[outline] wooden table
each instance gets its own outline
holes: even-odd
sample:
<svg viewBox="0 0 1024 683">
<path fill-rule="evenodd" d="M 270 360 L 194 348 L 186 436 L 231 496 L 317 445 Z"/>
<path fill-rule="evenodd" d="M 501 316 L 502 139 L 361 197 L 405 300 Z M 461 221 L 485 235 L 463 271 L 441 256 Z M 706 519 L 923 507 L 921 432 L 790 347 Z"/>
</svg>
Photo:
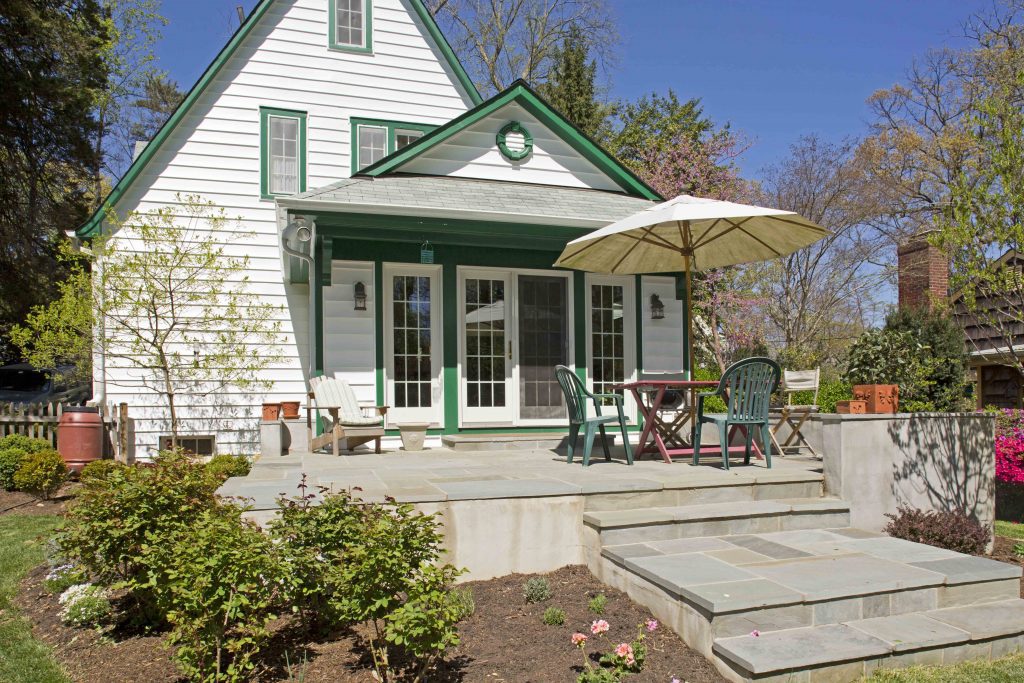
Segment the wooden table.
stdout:
<svg viewBox="0 0 1024 683">
<path fill-rule="evenodd" d="M 618 385 L 613 388 L 630 391 L 643 418 L 643 429 L 633 455 L 638 459 L 645 454 L 659 453 L 666 463 L 671 463 L 673 457 L 693 456 L 696 420 L 696 397 L 699 392 L 717 387 L 718 381 L 676 380 L 644 380 Z M 662 409 L 666 394 L 671 391 L 684 393 L 684 404 L 672 413 Z M 716 454 L 720 452 L 720 445 L 702 446 L 701 453 Z M 729 453 L 745 453 L 744 446 L 730 446 Z M 683 430 L 689 427 L 689 443 L 683 437 Z M 762 457 L 755 443 L 754 450 L 758 458 Z"/>
</svg>

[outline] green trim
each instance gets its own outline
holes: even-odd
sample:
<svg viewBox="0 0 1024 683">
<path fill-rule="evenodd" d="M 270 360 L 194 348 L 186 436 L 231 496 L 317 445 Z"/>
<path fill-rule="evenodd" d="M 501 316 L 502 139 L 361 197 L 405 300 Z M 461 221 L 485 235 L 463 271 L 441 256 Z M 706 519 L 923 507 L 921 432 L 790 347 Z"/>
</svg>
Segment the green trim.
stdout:
<svg viewBox="0 0 1024 683">
<path fill-rule="evenodd" d="M 586 273 L 582 271 L 574 271 L 573 278 L 574 348 L 575 371 L 580 380 L 586 385 L 589 368 L 589 358 L 588 349 L 590 340 L 587 334 L 587 317 L 589 313 L 588 302 L 590 294 L 586 279 Z"/>
<path fill-rule="evenodd" d="M 517 121 L 511 121 L 502 127 L 496 136 L 496 143 L 501 154 L 511 161 L 519 161 L 524 159 L 532 153 L 533 149 L 533 137 L 525 127 Z M 522 150 L 513 150 L 508 147 L 507 142 L 507 135 L 510 133 L 517 133 L 522 135 L 524 139 L 524 145 Z"/>
<path fill-rule="evenodd" d="M 372 36 L 373 0 L 361 0 L 363 4 L 363 34 L 364 40 L 362 45 L 352 45 L 337 42 L 337 0 L 328 0 L 328 28 L 327 33 L 329 49 L 346 52 L 372 54 Z"/>
<path fill-rule="evenodd" d="M 442 56 L 451 69 L 453 74 L 465 90 L 474 105 L 480 105 L 483 99 L 479 91 L 455 54 L 450 44 L 441 31 L 436 21 L 427 8 L 422 0 L 412 0 L 411 4 L 413 9 L 434 41 Z"/>
<path fill-rule="evenodd" d="M 444 430 L 449 433 L 457 430 L 459 424 L 460 380 L 458 370 L 459 317 L 458 276 L 456 263 L 442 262 L 442 293 L 442 377 L 444 401 L 443 408 L 443 420 Z M 442 261 L 451 256 L 439 249 Z"/>
<path fill-rule="evenodd" d="M 324 335 L 324 301 L 323 292 L 324 286 L 323 267 L 317 267 L 317 257 L 323 258 L 325 255 L 323 238 L 317 237 L 317 242 L 312 251 L 314 260 L 312 269 L 313 273 L 311 287 L 316 287 L 317 295 L 317 306 L 315 312 L 315 331 L 316 339 L 314 359 L 312 358 L 313 376 L 320 376 L 324 374 L 324 360 L 323 345 Z"/>
<path fill-rule="evenodd" d="M 272 200 L 279 196 L 292 196 L 288 193 L 270 193 L 269 174 L 270 156 L 269 151 L 270 117 L 298 119 L 298 147 L 297 154 L 299 163 L 298 172 L 298 193 L 306 192 L 307 158 L 307 112 L 298 110 L 291 110 L 269 107 L 260 107 L 260 195 L 262 199 Z"/>
<path fill-rule="evenodd" d="M 359 151 L 358 128 L 362 126 L 382 128 L 386 128 L 386 142 L 385 157 L 397 151 L 396 130 L 411 130 L 418 131 L 426 135 L 436 128 L 436 125 L 390 120 L 356 117 L 350 117 L 350 148 L 351 172 L 354 176 L 359 170 Z"/>
<path fill-rule="evenodd" d="M 385 397 L 384 374 L 385 365 L 384 350 L 384 334 L 383 281 L 383 263 L 381 258 L 374 259 L 373 287 L 375 326 L 375 384 L 377 405 L 384 405 Z"/>
<path fill-rule="evenodd" d="M 598 144 L 551 107 L 521 79 L 488 100 L 431 132 L 415 143 L 363 169 L 359 174 L 373 177 L 377 177 L 400 171 L 401 166 L 512 103 L 519 104 L 604 173 L 630 195 L 658 201 L 663 199 L 660 195 Z"/>
<path fill-rule="evenodd" d="M 639 374 L 643 372 L 643 327 L 645 308 L 643 305 L 642 279 L 642 275 L 635 275 L 635 288 L 636 353 L 636 366 L 639 379 Z"/>
<path fill-rule="evenodd" d="M 79 238 L 90 238 L 99 232 L 102 222 L 131 187 L 147 165 L 160 150 L 164 143 L 178 125 L 192 109 L 195 104 L 267 12 L 275 0 L 261 0 L 256 6 L 192 87 L 175 110 L 109 193 L 101 205 L 86 222 L 75 231 Z M 482 98 L 463 68 L 432 17 L 423 4 L 423 0 L 410 0 L 412 8 L 420 19 L 456 78 L 474 105 L 480 104 Z"/>
</svg>

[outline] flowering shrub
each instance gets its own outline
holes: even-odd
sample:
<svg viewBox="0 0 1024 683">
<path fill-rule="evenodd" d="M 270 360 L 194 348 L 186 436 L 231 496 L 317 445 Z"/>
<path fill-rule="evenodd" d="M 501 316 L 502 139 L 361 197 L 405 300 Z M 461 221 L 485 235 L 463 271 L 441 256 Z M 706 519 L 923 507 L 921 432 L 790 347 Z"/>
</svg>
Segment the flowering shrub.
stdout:
<svg viewBox="0 0 1024 683">
<path fill-rule="evenodd" d="M 59 598 L 59 603 L 62 607 L 60 614 L 61 621 L 67 625 L 77 627 L 89 627 L 98 625 L 110 615 L 112 608 L 105 591 L 102 587 L 87 583 L 72 585 L 64 591 Z"/>
<path fill-rule="evenodd" d="M 996 435 L 995 440 L 996 462 L 996 476 L 998 481 L 1016 484 L 1024 484 L 1024 411 L 1016 410 L 1001 410 L 996 412 Z"/>
</svg>

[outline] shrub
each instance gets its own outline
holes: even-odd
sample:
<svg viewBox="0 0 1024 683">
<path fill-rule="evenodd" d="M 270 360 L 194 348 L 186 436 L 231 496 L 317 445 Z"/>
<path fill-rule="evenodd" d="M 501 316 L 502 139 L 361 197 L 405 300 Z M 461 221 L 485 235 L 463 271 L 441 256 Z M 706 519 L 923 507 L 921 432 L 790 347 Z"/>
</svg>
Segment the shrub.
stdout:
<svg viewBox="0 0 1024 683">
<path fill-rule="evenodd" d="M 0 439 L 0 451 L 11 449 L 17 449 L 29 454 L 45 450 L 51 450 L 52 446 L 48 440 L 29 437 L 17 434 L 12 434 Z"/>
<path fill-rule="evenodd" d="M 559 626 L 565 624 L 566 615 L 565 611 L 557 607 L 549 607 L 544 612 L 542 616 L 542 622 L 546 625 L 552 625 Z"/>
<path fill-rule="evenodd" d="M 126 467 L 126 465 L 111 459 L 102 459 L 89 462 L 83 468 L 79 476 L 80 481 L 84 484 L 88 484 L 91 482 L 104 482 L 110 477 L 112 473 L 120 468 Z"/>
<path fill-rule="evenodd" d="M 175 647 L 174 657 L 185 674 L 193 681 L 245 681 L 254 667 L 254 658 L 269 634 L 267 626 L 274 615 L 283 578 L 282 569 L 272 540 L 255 526 L 242 520 L 243 507 L 224 502 L 215 508 L 206 509 L 188 527 L 181 529 L 153 554 L 154 580 L 164 585 L 158 594 L 159 605 L 171 627 L 168 642 Z"/>
<path fill-rule="evenodd" d="M 61 487 L 68 477 L 68 470 L 60 454 L 53 450 L 41 450 L 25 456 L 14 476 L 15 487 L 19 490 L 24 491 L 44 500 L 48 499 Z"/>
<path fill-rule="evenodd" d="M 62 606 L 60 613 L 61 621 L 67 625 L 77 627 L 89 627 L 98 626 L 109 617 L 112 611 L 112 607 L 104 589 L 99 586 L 85 583 L 71 586 L 64 591 L 59 598 L 59 602 Z"/>
<path fill-rule="evenodd" d="M 237 456 L 226 454 L 221 454 L 212 457 L 206 464 L 207 469 L 212 473 L 224 479 L 245 476 L 251 471 L 251 464 L 249 459 L 244 456 Z"/>
<path fill-rule="evenodd" d="M 523 587 L 523 594 L 524 598 L 527 603 L 536 603 L 546 601 L 551 597 L 552 593 L 548 580 L 544 577 L 534 577 L 527 580 Z"/>
<path fill-rule="evenodd" d="M 908 333 L 920 350 L 925 371 L 922 376 L 921 386 L 915 390 L 921 395 L 914 397 L 935 411 L 960 411 L 966 409 L 965 390 L 967 386 L 966 373 L 966 358 L 963 327 L 958 325 L 953 317 L 941 311 L 920 307 L 916 308 L 897 308 L 886 317 L 885 330 Z"/>
<path fill-rule="evenodd" d="M 17 489 L 14 480 L 14 475 L 21 466 L 24 460 L 27 456 L 27 452 L 21 449 L 12 447 L 0 451 L 0 488 L 10 491 Z"/>
<path fill-rule="evenodd" d="M 885 515 L 891 519 L 883 531 L 894 537 L 969 554 L 980 554 L 985 551 L 990 540 L 990 533 L 976 520 L 961 511 L 926 511 L 900 506 L 897 513 Z"/>
<path fill-rule="evenodd" d="M 928 354 L 928 350 L 912 332 L 892 329 L 875 330 L 864 332 L 849 349 L 846 369 L 842 379 L 852 385 L 867 384 L 895 384 L 899 386 L 900 405 L 904 411 L 935 410 L 929 399 L 933 359 Z"/>
<path fill-rule="evenodd" d="M 457 621 L 461 621 L 466 618 L 473 615 L 475 611 L 475 601 L 472 589 L 467 587 L 457 588 L 452 589 L 450 598 L 457 615 Z"/>
<path fill-rule="evenodd" d="M 602 593 L 599 593 L 588 601 L 588 609 L 593 613 L 597 615 L 603 614 L 606 606 L 607 600 L 606 596 Z"/>
<path fill-rule="evenodd" d="M 1024 543 L 1015 543 L 1012 550 L 1015 556 L 1019 558 L 1024 558 Z"/>
</svg>

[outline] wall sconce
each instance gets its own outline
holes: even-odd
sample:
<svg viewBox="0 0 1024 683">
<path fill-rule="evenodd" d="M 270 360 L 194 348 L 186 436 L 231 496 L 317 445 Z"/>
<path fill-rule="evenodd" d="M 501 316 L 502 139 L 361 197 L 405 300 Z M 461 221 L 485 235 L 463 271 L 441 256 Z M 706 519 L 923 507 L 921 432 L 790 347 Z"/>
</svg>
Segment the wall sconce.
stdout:
<svg viewBox="0 0 1024 683">
<path fill-rule="evenodd" d="M 652 320 L 657 320 L 664 319 L 665 315 L 665 309 L 660 297 L 656 294 L 652 294 L 650 297 L 650 311 Z"/>
<path fill-rule="evenodd" d="M 359 311 L 364 311 L 368 309 L 366 307 L 367 301 L 366 287 L 361 281 L 354 284 L 354 310 Z"/>
</svg>

